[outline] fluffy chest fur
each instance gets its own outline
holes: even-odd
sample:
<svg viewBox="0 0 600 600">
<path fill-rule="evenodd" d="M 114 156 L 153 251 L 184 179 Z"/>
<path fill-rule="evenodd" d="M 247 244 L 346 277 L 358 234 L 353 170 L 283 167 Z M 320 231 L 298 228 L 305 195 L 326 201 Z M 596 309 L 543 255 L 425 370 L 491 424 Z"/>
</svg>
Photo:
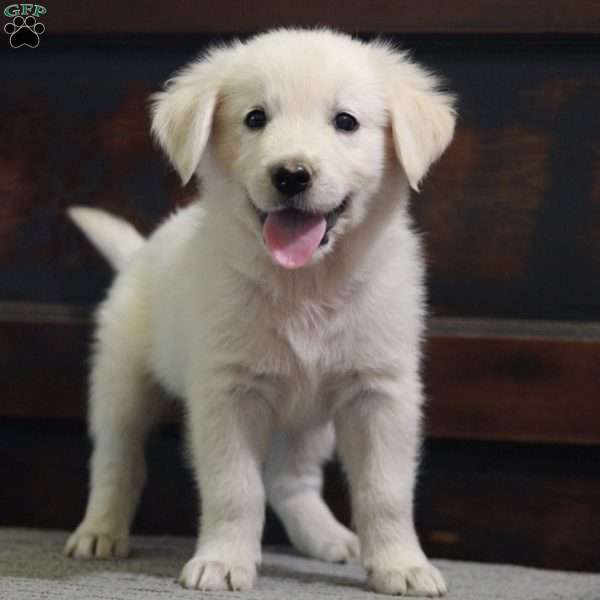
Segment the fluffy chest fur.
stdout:
<svg viewBox="0 0 600 600">
<path fill-rule="evenodd" d="M 226 262 L 215 258 L 224 254 L 212 234 L 210 220 L 198 206 L 177 214 L 160 229 L 147 246 L 145 263 L 150 265 L 149 305 L 152 313 L 153 334 L 149 358 L 151 371 L 168 390 L 182 397 L 189 397 L 191 389 L 201 387 L 206 379 L 234 394 L 259 394 L 267 400 L 281 421 L 287 425 L 330 418 L 340 401 L 368 381 L 370 386 L 378 378 L 385 379 L 413 369 L 412 360 L 416 365 L 421 322 L 421 275 L 418 242 L 405 221 L 400 220 L 390 232 L 390 245 L 395 251 L 380 256 L 385 247 L 376 249 L 377 269 L 373 268 L 365 251 L 363 264 L 354 256 L 346 257 L 352 271 L 345 271 L 344 248 L 340 246 L 334 265 L 327 262 L 303 276 L 288 273 L 267 263 L 242 272 Z"/>
</svg>

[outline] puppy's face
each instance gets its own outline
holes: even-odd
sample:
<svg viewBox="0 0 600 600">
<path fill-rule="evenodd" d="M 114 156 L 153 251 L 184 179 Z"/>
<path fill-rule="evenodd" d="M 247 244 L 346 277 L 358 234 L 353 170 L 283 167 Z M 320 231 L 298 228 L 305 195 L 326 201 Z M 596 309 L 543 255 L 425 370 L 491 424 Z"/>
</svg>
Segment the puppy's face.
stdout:
<svg viewBox="0 0 600 600">
<path fill-rule="evenodd" d="M 296 268 L 312 263 L 334 247 L 337 238 L 363 217 L 368 201 L 379 186 L 384 165 L 386 115 L 384 93 L 365 55 L 358 52 L 352 60 L 343 60 L 326 45 L 308 45 L 293 39 L 292 43 L 275 45 L 268 38 L 240 55 L 238 64 L 239 72 L 223 83 L 215 118 L 214 141 L 218 160 L 225 173 L 239 184 L 250 209 L 249 216 L 274 260 L 283 267 Z"/>
<path fill-rule="evenodd" d="M 276 264 L 289 269 L 309 266 L 334 249 L 337 240 L 367 217 L 371 202 L 376 201 L 385 173 L 400 161 L 413 188 L 451 138 L 453 125 L 451 99 L 435 90 L 435 80 L 386 46 L 364 44 L 345 36 L 324 31 L 283 31 L 262 35 L 246 43 L 219 50 L 176 77 L 166 91 L 155 97 L 153 130 L 185 181 L 198 169 L 207 142 L 218 168 L 201 169 L 204 178 L 225 177 L 237 187 L 236 206 L 226 205 L 252 229 Z M 396 131 L 396 120 L 407 131 Z"/>
</svg>

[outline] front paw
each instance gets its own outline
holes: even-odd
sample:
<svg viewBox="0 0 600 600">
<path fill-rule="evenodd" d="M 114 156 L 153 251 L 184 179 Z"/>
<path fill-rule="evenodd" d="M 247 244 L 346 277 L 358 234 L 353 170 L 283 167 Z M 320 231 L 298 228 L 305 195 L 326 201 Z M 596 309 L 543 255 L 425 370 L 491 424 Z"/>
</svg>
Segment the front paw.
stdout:
<svg viewBox="0 0 600 600">
<path fill-rule="evenodd" d="M 77 529 L 67 540 L 64 551 L 65 555 L 77 559 L 93 559 L 124 558 L 128 556 L 130 550 L 129 543 L 129 535 L 127 531 L 114 531 L 106 529 L 89 527 L 82 524 Z"/>
<path fill-rule="evenodd" d="M 187 562 L 183 568 L 178 581 L 183 587 L 205 591 L 247 591 L 252 589 L 256 576 L 256 565 L 254 561 L 244 561 L 231 557 L 224 556 L 210 559 L 200 554 L 195 556 Z"/>
<path fill-rule="evenodd" d="M 437 597 L 445 595 L 447 588 L 445 581 L 439 570 L 429 563 L 417 564 L 418 565 L 404 564 L 390 565 L 383 568 L 372 568 L 368 570 L 369 585 L 377 592 L 382 594 Z"/>
</svg>

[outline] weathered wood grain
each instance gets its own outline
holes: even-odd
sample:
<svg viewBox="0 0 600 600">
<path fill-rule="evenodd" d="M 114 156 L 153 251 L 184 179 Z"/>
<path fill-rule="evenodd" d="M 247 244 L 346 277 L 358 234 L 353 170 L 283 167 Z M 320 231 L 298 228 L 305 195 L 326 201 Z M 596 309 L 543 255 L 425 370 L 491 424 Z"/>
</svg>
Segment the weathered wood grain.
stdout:
<svg viewBox="0 0 600 600">
<path fill-rule="evenodd" d="M 428 255 L 430 297 L 435 315 L 541 319 L 600 320 L 600 155 L 600 73 L 597 68 L 600 45 L 573 42 L 557 48 L 539 43 L 506 41 L 412 41 L 416 57 L 445 74 L 459 97 L 460 119 L 455 142 L 433 171 L 422 192 L 412 200 L 418 228 L 423 231 Z M 71 204 L 101 206 L 130 220 L 147 233 L 176 205 L 187 202 L 194 194 L 193 186 L 181 189 L 175 176 L 149 138 L 147 98 L 173 70 L 200 49 L 189 39 L 161 47 L 109 45 L 104 50 L 87 47 L 76 53 L 55 49 L 0 55 L 3 78 L 7 83 L 0 92 L 3 110 L 0 131 L 0 300 L 89 304 L 97 303 L 111 275 L 81 235 L 65 220 L 64 209 Z"/>
<path fill-rule="evenodd" d="M 600 336 L 586 338 L 584 325 L 571 325 L 569 331 L 581 330 L 580 337 L 564 334 L 564 328 L 547 323 L 534 337 L 526 330 L 520 335 L 518 325 L 513 323 L 510 336 L 492 335 L 478 322 L 473 328 L 464 320 L 464 334 L 454 325 L 452 334 L 442 318 L 431 329 L 426 348 L 425 381 L 428 396 L 427 431 L 431 438 L 509 441 L 554 442 L 581 444 L 600 444 L 600 406 L 598 402 L 600 363 Z M 20 311 L 18 304 L 4 313 L 9 317 L 2 320 L 2 307 L 0 303 L 0 372 L 4 373 L 0 416 L 83 420 L 87 404 L 86 377 L 92 330 L 81 311 L 31 305 Z M 502 330 L 502 322 L 495 320 L 495 329 Z"/>
<path fill-rule="evenodd" d="M 425 374 L 430 398 L 428 410 L 428 433 L 436 438 L 501 440 L 600 444 L 600 407 L 598 403 L 600 388 L 600 341 L 533 338 L 487 338 L 435 337 L 429 339 Z"/>
</svg>

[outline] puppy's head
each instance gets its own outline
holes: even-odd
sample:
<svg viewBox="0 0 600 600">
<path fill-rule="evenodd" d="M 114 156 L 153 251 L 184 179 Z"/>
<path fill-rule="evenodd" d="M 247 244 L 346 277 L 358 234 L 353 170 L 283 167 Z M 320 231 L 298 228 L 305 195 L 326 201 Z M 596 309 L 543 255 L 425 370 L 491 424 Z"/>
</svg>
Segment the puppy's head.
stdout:
<svg viewBox="0 0 600 600">
<path fill-rule="evenodd" d="M 223 207 L 252 227 L 274 261 L 286 269 L 311 265 L 333 249 L 337 240 L 370 216 L 368 212 L 390 174 L 399 171 L 415 191 L 428 169 L 450 142 L 454 128 L 453 98 L 439 91 L 436 78 L 408 60 L 407 56 L 380 42 L 364 43 L 344 35 L 322 30 L 278 30 L 213 51 L 184 69 L 169 82 L 165 90 L 153 97 L 153 133 L 185 183 L 197 172 L 210 188 L 211 182 L 229 190 L 222 199 Z"/>
</svg>

